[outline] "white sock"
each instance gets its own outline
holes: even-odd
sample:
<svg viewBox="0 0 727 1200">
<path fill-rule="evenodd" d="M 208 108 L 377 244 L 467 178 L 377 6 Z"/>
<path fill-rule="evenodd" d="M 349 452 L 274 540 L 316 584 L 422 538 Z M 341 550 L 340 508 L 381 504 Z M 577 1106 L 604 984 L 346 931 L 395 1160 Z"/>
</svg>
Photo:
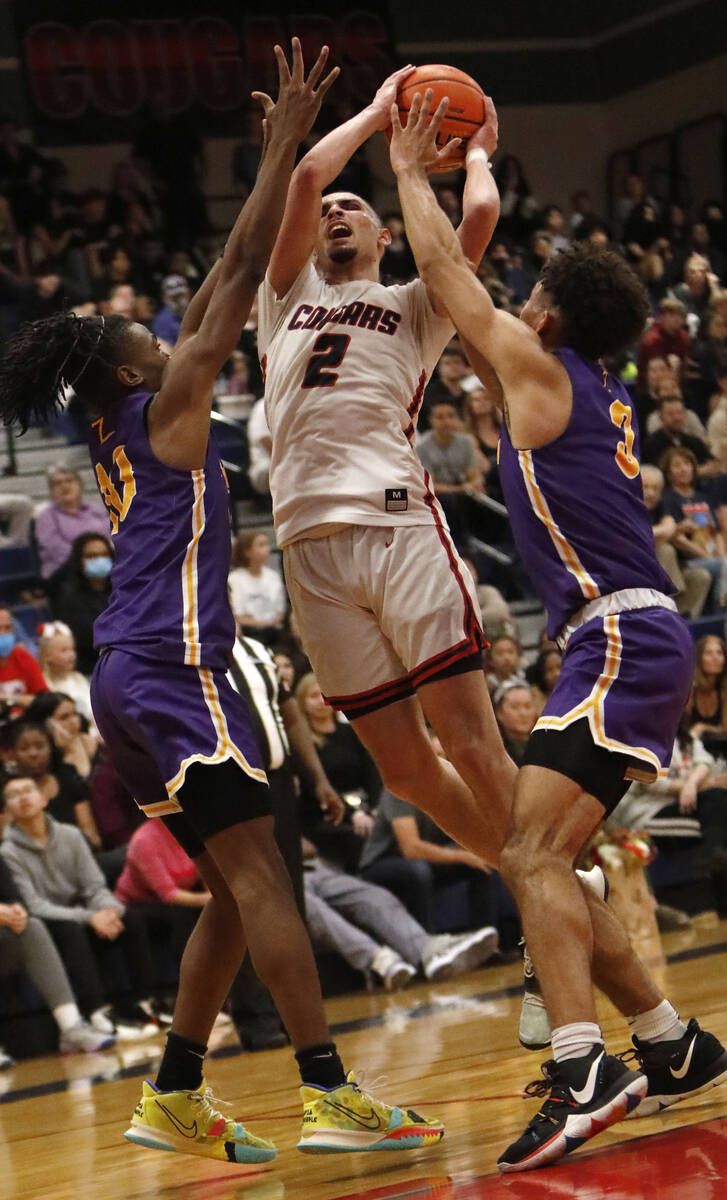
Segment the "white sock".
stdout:
<svg viewBox="0 0 727 1200">
<path fill-rule="evenodd" d="M 642 1040 L 653 1042 L 676 1040 L 680 1039 L 686 1031 L 686 1025 L 680 1020 L 679 1015 L 668 1000 L 664 999 L 660 1004 L 648 1011 L 629 1018 L 628 1023 L 632 1034 Z"/>
<path fill-rule="evenodd" d="M 77 1005 L 73 1002 L 68 1002 L 60 1005 L 52 1010 L 52 1014 L 61 1032 L 65 1032 L 81 1023 L 82 1017 Z"/>
<path fill-rule="evenodd" d="M 603 1045 L 603 1037 L 600 1028 L 597 1024 L 588 1022 L 574 1022 L 553 1030 L 551 1036 L 551 1044 L 555 1061 L 560 1062 L 587 1055 L 592 1049 L 594 1045 Z"/>
</svg>

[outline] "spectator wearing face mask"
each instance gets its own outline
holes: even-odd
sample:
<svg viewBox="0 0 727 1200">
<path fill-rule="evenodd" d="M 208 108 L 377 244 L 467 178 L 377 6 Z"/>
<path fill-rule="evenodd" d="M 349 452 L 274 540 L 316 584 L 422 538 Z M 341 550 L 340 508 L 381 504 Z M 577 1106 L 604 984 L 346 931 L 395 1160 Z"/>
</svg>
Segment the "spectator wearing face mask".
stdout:
<svg viewBox="0 0 727 1200">
<path fill-rule="evenodd" d="M 6 608 L 0 608 L 0 698 L 5 700 L 11 705 L 26 705 L 37 693 L 47 691 L 47 686 L 38 662 L 25 647 L 17 643 L 13 629 L 12 613 Z"/>
<path fill-rule="evenodd" d="M 190 289 L 187 281 L 182 275 L 174 274 L 165 277 L 162 286 L 162 304 L 155 316 L 152 325 L 152 332 L 160 339 L 172 347 L 176 344 L 183 317 L 190 300 Z"/>
<path fill-rule="evenodd" d="M 47 580 L 68 560 L 74 540 L 80 535 L 92 532 L 108 536 L 109 520 L 106 510 L 98 500 L 92 501 L 84 500 L 82 482 L 78 472 L 71 468 L 58 466 L 48 470 L 48 483 L 50 502 L 38 515 L 35 522 L 35 537 L 38 549 L 42 578 Z"/>
<path fill-rule="evenodd" d="M 108 537 L 86 532 L 75 540 L 67 563 L 53 579 L 52 602 L 55 619 L 67 623 L 75 640 L 78 669 L 85 675 L 90 675 L 98 657 L 93 641 L 93 628 L 95 620 L 107 607 L 111 588 L 110 577 L 114 555 L 112 543 Z"/>
</svg>

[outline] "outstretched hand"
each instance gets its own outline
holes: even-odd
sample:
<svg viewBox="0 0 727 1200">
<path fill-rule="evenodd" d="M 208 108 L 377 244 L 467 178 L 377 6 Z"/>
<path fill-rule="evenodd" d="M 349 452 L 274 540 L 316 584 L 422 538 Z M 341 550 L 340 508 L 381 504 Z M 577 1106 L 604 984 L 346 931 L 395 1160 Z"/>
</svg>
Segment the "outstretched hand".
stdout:
<svg viewBox="0 0 727 1200">
<path fill-rule="evenodd" d="M 417 166 L 426 171 L 457 159 L 461 153 L 461 138 L 453 138 L 441 151 L 437 146 L 436 139 L 448 108 L 448 98 L 443 98 L 432 117 L 431 112 L 433 94 L 431 89 L 426 89 L 423 100 L 419 93 L 415 94 L 411 104 L 406 127 L 402 127 L 398 107 L 393 103 L 390 110 L 392 133 L 390 149 L 391 164 L 395 174 Z"/>
<path fill-rule="evenodd" d="M 379 115 L 379 122 L 376 128 L 383 131 L 387 129 L 390 123 L 390 108 L 396 101 L 399 87 L 416 69 L 411 63 L 399 69 L 386 78 L 377 91 L 370 107 Z"/>
<path fill-rule="evenodd" d="M 264 148 L 274 139 L 291 139 L 300 142 L 310 130 L 318 114 L 324 97 L 341 71 L 337 66 L 322 78 L 329 53 L 327 45 L 322 48 L 317 60 L 306 79 L 300 40 L 296 37 L 292 37 L 292 71 L 281 47 L 275 44 L 274 51 L 278 67 L 279 81 L 278 97 L 275 102 L 267 93 L 253 92 L 251 97 L 261 103 L 263 114 Z"/>
<path fill-rule="evenodd" d="M 490 159 L 495 152 L 498 144 L 498 116 L 491 97 L 485 96 L 485 119 L 483 123 L 468 140 L 467 149 L 483 148 Z"/>
</svg>

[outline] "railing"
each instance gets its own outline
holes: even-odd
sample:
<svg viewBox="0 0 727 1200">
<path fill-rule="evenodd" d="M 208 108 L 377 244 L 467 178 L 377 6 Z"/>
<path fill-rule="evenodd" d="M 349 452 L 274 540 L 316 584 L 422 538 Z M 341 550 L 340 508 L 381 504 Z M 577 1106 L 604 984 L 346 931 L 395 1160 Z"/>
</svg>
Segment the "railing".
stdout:
<svg viewBox="0 0 727 1200">
<path fill-rule="evenodd" d="M 613 153 L 607 161 L 607 188 L 609 211 L 612 220 L 616 220 L 618 199 L 622 194 L 622 186 L 627 174 L 636 173 L 643 178 L 648 193 L 664 204 L 675 203 L 685 208 L 698 208 L 712 198 L 724 203 L 727 196 L 727 115 L 717 112 L 681 125 L 670 132 L 650 137 Z"/>
<path fill-rule="evenodd" d="M 17 475 L 17 456 L 15 443 L 16 437 L 14 426 L 6 426 L 5 430 L 6 450 L 6 461 L 2 469 L 3 476 L 13 476 Z"/>
</svg>

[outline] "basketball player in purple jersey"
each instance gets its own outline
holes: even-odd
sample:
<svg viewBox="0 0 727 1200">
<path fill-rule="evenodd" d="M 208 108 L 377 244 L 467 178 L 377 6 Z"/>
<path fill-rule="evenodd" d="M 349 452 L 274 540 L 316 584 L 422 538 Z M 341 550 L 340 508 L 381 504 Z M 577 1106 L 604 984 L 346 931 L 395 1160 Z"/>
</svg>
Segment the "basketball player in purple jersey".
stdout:
<svg viewBox="0 0 727 1200">
<path fill-rule="evenodd" d="M 503 489 L 519 552 L 547 607 L 549 635 L 564 649 L 562 673 L 532 734 L 518 780 L 500 869 L 517 899 L 529 950 L 552 1024 L 553 1062 L 547 1063 L 538 1094 L 550 1096 L 517 1141 L 498 1160 L 501 1171 L 524 1170 L 554 1161 L 638 1106 L 649 1114 L 727 1079 L 727 1052 L 693 1020 L 686 1028 L 633 953 L 623 930 L 601 899 L 578 883 L 572 867 L 593 832 L 635 779 L 652 780 L 667 766 L 692 679 L 693 653 L 690 635 L 669 595 L 672 585 L 657 561 L 640 479 L 638 434 L 628 392 L 599 362 L 638 339 L 648 313 L 648 299 L 637 277 L 617 254 L 577 246 L 550 259 L 519 320 L 497 309 L 470 270 L 428 183 L 426 167 L 435 157 L 434 137 L 446 110 L 445 102 L 431 120 L 431 95 L 414 103 L 405 131 L 393 106 L 391 150 L 408 236 L 423 282 L 447 311 L 466 344 L 473 367 L 505 411 L 499 463 Z M 630 1071 L 620 1059 L 606 1055 L 594 1005 L 592 979 L 630 1020 L 640 1071 Z"/>
<path fill-rule="evenodd" d="M 161 818 L 196 864 L 209 894 L 183 955 L 175 1017 L 155 1084 L 147 1081 L 125 1137 L 144 1146 L 187 1152 L 231 1162 L 264 1162 L 276 1157 L 276 1147 L 217 1112 L 201 1075 L 208 1036 L 246 950 L 274 998 L 295 1049 L 303 1083 L 304 1126 L 299 1149 L 331 1150 L 413 1148 L 440 1140 L 442 1125 L 372 1099 L 346 1077 L 328 1029 L 309 939 L 294 902 L 292 888 L 274 840 L 265 776 L 251 718 L 226 678 L 236 631 L 226 592 L 231 547 L 228 493 L 220 460 L 208 438 L 213 382 L 237 344 L 274 245 L 299 142 L 308 133 L 337 69 L 322 78 L 327 55 L 324 48 L 306 81 L 299 41 L 294 38 L 292 75 L 281 48 L 276 47 L 280 86 L 277 103 L 262 94 L 266 146 L 257 182 L 230 235 L 225 252 L 189 307 L 173 355 L 165 355 L 148 329 L 120 317 L 79 319 L 64 313 L 26 327 L 9 343 L 0 371 L 2 413 L 6 421 L 46 420 L 59 405 L 64 385 L 72 386 L 93 420 L 90 446 L 100 490 L 108 508 L 116 553 L 110 603 L 94 631 L 101 656 L 91 684 L 94 716 L 120 775 L 146 815 Z"/>
</svg>

